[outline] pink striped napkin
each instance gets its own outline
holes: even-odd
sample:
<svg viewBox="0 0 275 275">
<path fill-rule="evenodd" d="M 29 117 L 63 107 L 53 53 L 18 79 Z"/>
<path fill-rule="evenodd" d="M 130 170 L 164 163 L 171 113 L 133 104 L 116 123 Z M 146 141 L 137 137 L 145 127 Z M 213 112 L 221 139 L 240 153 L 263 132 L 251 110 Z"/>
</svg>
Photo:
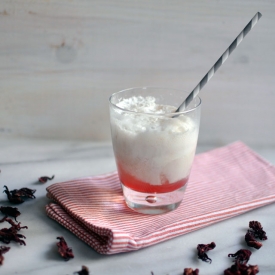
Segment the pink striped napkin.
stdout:
<svg viewBox="0 0 275 275">
<path fill-rule="evenodd" d="M 145 215 L 134 212 L 127 207 L 124 201 L 117 173 L 113 172 L 108 174 L 53 184 L 47 188 L 49 198 L 55 201 L 46 206 L 47 215 L 68 229 L 101 254 L 111 254 L 136 250 L 201 228 L 225 219 L 238 215 L 255 208 L 269 204 L 275 201 L 275 167 L 264 160 L 241 142 L 236 142 L 225 147 L 219 148 L 196 156 L 183 202 L 175 211 L 162 215 Z"/>
</svg>

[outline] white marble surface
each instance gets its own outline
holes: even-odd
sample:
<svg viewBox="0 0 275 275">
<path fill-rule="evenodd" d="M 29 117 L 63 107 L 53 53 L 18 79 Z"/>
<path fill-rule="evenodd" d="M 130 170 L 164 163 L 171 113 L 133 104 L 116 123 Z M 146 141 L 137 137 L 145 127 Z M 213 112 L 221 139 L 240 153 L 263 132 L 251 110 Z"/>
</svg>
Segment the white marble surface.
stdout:
<svg viewBox="0 0 275 275">
<path fill-rule="evenodd" d="M 224 270 L 232 264 L 231 260 L 227 257 L 227 253 L 233 253 L 246 246 L 244 242 L 244 236 L 250 220 L 259 220 L 267 231 L 268 239 L 260 250 L 254 252 L 250 260 L 250 264 L 259 264 L 260 274 L 275 274 L 274 249 L 275 218 L 274 220 L 275 204 L 256 209 L 240 216 L 223 221 L 205 228 L 158 244 L 138 251 L 108 256 L 99 254 L 57 223 L 46 216 L 44 208 L 48 201 L 45 188 L 53 183 L 79 177 L 98 174 L 115 170 L 115 164 L 112 149 L 109 144 L 101 144 L 82 142 L 30 140 L 0 140 L 0 186 L 7 185 L 10 189 L 27 187 L 36 189 L 36 199 L 27 201 L 18 207 L 22 214 L 18 219 L 23 225 L 27 225 L 29 229 L 23 229 L 21 233 L 26 236 L 26 246 L 21 246 L 15 243 L 10 244 L 11 250 L 5 254 L 4 265 L 0 267 L 0 274 L 26 274 L 31 275 L 44 274 L 61 275 L 70 274 L 81 269 L 81 265 L 86 265 L 90 270 L 90 274 L 95 275 L 151 275 L 151 270 L 156 275 L 180 275 L 185 267 L 200 268 L 200 275 L 222 275 Z M 207 243 L 215 240 L 217 247 L 208 254 L 213 260 L 212 264 L 208 264 L 197 259 L 196 252 L 197 243 Z M 66 262 L 57 254 L 56 236 L 64 236 L 69 246 L 73 248 L 75 258 Z M 275 165 L 275 148 L 252 148 L 257 152 Z M 55 175 L 55 180 L 42 185 L 36 181 L 41 175 Z M 0 205 L 8 205 L 6 195 L 0 193 Z M 198 153 L 209 149 L 199 146 Z"/>
</svg>

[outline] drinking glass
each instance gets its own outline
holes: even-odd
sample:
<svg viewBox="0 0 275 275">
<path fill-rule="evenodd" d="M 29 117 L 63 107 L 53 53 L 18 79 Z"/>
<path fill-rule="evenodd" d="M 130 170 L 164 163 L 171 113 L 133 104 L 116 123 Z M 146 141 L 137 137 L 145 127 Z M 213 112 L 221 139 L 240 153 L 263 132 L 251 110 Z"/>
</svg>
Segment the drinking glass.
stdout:
<svg viewBox="0 0 275 275">
<path fill-rule="evenodd" d="M 149 214 L 162 214 L 174 210 L 179 206 L 183 199 L 196 149 L 199 130 L 200 118 L 201 100 L 198 96 L 190 103 L 187 109 L 181 112 L 175 112 L 179 104 L 185 99 L 186 93 L 180 90 L 151 87 L 139 87 L 123 90 L 115 93 L 109 98 L 110 120 L 113 149 L 117 167 L 118 174 L 121 184 L 126 204 L 132 209 L 140 213 Z"/>
</svg>

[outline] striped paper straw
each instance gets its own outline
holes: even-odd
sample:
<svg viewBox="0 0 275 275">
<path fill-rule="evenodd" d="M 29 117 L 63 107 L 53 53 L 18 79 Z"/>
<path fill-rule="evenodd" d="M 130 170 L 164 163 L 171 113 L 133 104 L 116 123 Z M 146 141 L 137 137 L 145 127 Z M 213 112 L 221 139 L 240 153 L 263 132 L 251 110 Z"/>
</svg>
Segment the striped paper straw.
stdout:
<svg viewBox="0 0 275 275">
<path fill-rule="evenodd" d="M 248 33 L 256 24 L 261 17 L 263 15 L 259 12 L 257 12 L 253 18 L 251 20 L 245 27 L 231 44 L 217 61 L 214 65 L 207 73 L 198 84 L 192 91 L 185 100 L 179 107 L 176 111 L 177 112 L 184 111 L 185 109 L 194 98 L 198 95 L 200 91 L 208 81 L 212 78 L 215 73 L 227 59 L 229 56 L 242 41 L 244 38 Z"/>
</svg>

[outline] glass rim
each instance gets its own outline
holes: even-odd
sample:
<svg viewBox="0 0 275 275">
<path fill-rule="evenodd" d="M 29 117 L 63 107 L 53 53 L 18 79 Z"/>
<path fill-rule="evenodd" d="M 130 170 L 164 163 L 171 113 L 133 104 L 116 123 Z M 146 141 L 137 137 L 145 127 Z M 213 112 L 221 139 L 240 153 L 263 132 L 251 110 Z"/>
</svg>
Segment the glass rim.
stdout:
<svg viewBox="0 0 275 275">
<path fill-rule="evenodd" d="M 109 98 L 109 102 L 111 105 L 112 106 L 122 111 L 131 113 L 136 114 L 150 115 L 157 116 L 178 116 L 180 115 L 189 113 L 199 108 L 202 102 L 201 98 L 198 96 L 196 96 L 193 100 L 197 99 L 199 100 L 197 106 L 187 110 L 177 112 L 161 113 L 141 112 L 134 111 L 119 107 L 111 101 L 114 96 L 121 93 L 132 90 L 137 89 L 159 89 L 164 90 L 164 89 L 172 91 L 181 91 L 183 90 L 172 88 L 159 87 L 151 86 L 142 86 L 144 87 L 139 86 L 141 87 L 136 87 L 128 88 L 118 91 L 112 94 Z M 180 102 L 179 105 L 181 104 Z"/>
</svg>

